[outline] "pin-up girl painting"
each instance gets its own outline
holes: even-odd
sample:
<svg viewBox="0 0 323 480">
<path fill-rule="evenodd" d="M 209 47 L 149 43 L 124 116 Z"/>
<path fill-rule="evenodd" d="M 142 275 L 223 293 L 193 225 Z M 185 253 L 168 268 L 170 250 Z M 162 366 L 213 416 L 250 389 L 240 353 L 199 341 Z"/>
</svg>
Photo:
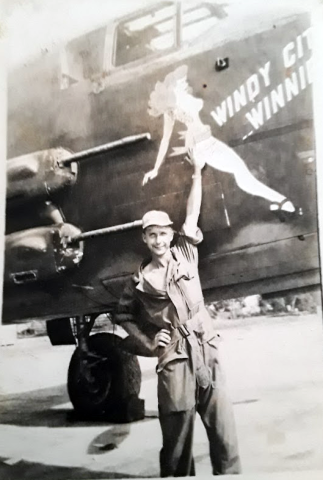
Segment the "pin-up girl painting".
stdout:
<svg viewBox="0 0 323 480">
<path fill-rule="evenodd" d="M 163 134 L 154 168 L 145 174 L 143 181 L 143 186 L 150 180 L 156 177 L 168 151 L 170 140 L 176 120 L 182 123 L 188 128 L 185 132 L 181 132 L 185 141 L 185 147 L 174 148 L 171 156 L 177 155 L 191 151 L 195 157 L 201 156 L 206 163 L 215 169 L 234 175 L 237 184 L 244 192 L 267 199 L 271 203 L 270 210 L 275 211 L 287 216 L 295 216 L 302 213 L 301 209 L 295 207 L 292 202 L 283 195 L 265 185 L 253 176 L 244 162 L 234 150 L 213 136 L 210 126 L 203 124 L 200 118 L 200 112 L 203 107 L 203 100 L 193 96 L 192 91 L 187 82 L 187 66 L 183 65 L 166 76 L 163 82 L 157 82 L 154 90 L 150 96 L 148 113 L 152 116 L 157 117 L 163 115 L 164 119 Z"/>
</svg>

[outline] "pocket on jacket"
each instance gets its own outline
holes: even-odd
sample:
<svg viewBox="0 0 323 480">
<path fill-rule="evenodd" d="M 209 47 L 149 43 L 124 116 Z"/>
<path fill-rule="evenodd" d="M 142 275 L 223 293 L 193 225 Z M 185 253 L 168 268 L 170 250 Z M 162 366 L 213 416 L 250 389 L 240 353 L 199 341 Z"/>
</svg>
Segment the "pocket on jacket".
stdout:
<svg viewBox="0 0 323 480">
<path fill-rule="evenodd" d="M 219 353 L 218 348 L 219 340 L 217 335 L 215 335 L 206 341 L 203 345 L 204 349 L 205 363 L 209 369 L 212 383 L 212 387 L 215 388 L 217 379 L 217 371 L 219 367 Z"/>
<path fill-rule="evenodd" d="M 167 360 L 163 360 L 162 365 L 159 366 L 158 377 L 158 403 L 160 412 L 165 414 L 169 413 L 189 410 L 193 408 L 195 404 L 195 397 L 196 387 L 195 378 L 187 355 L 185 353 L 169 356 Z"/>
<path fill-rule="evenodd" d="M 166 348 L 164 352 L 158 357 L 158 364 L 156 370 L 157 373 L 160 373 L 165 367 L 167 365 L 177 360 L 185 360 L 187 361 L 189 357 L 188 357 L 187 353 L 183 351 L 179 352 L 178 351 L 176 347 L 176 344 L 174 344 L 174 348 L 170 349 Z M 171 371 L 171 366 L 170 369 Z"/>
<path fill-rule="evenodd" d="M 211 347 L 217 349 L 219 348 L 219 344 L 220 340 L 218 335 L 216 333 L 215 335 L 208 339 L 206 343 Z"/>
</svg>

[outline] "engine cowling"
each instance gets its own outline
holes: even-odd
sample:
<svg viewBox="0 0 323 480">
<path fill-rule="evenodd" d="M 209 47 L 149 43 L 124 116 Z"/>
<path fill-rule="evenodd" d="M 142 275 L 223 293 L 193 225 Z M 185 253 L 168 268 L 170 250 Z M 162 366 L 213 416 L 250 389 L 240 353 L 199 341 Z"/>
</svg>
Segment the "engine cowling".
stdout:
<svg viewBox="0 0 323 480">
<path fill-rule="evenodd" d="M 15 205 L 33 199 L 43 199 L 55 192 L 73 185 L 76 181 L 77 175 L 77 163 L 72 163 L 68 165 L 63 164 L 62 160 L 70 157 L 71 153 L 65 149 L 60 147 L 31 153 L 13 158 L 7 161 L 7 201 Z"/>
<path fill-rule="evenodd" d="M 5 242 L 5 267 L 4 280 L 6 284 L 13 284 L 17 285 L 51 279 L 61 274 L 66 271 L 76 267 L 80 262 L 83 256 L 83 242 L 79 242 L 71 244 L 67 243 L 69 239 L 81 233 L 81 230 L 73 225 L 67 223 L 63 223 L 20 231 L 6 235 Z"/>
</svg>

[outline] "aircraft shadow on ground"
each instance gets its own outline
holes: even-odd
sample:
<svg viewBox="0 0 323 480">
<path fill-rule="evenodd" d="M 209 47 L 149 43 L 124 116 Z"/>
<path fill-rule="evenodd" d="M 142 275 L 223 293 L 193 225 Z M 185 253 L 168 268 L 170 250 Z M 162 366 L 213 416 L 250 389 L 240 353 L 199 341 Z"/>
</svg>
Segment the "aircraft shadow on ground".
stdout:
<svg viewBox="0 0 323 480">
<path fill-rule="evenodd" d="M 5 458 L 0 458 L 0 480 L 19 480 L 23 478 L 25 480 L 34 480 L 35 478 L 45 480 L 58 480 L 67 479 L 74 480 L 108 479 L 131 478 L 146 478 L 142 475 L 132 475 L 127 473 L 103 471 L 95 471 L 84 468 L 70 467 L 57 466 L 21 460 L 13 465 L 8 465 Z"/>
<path fill-rule="evenodd" d="M 79 419 L 75 414 L 72 408 L 66 408 L 65 405 L 69 400 L 65 384 L 51 388 L 47 388 L 24 393 L 9 395 L 0 395 L 0 424 L 27 427 L 45 427 L 54 428 L 64 427 L 70 428 L 100 425 L 107 428 L 93 439 L 87 449 L 87 455 L 98 455 L 107 454 L 118 447 L 130 435 L 131 424 L 119 424 L 108 422 L 103 419 L 97 420 Z M 146 475 L 133 475 L 126 473 L 103 471 L 95 471 L 84 468 L 55 466 L 44 464 L 40 462 L 31 462 L 21 459 L 12 464 L 5 458 L 0 458 L 0 480 L 17 480 L 21 478 L 28 479 L 40 478 L 46 480 L 53 480 L 65 478 L 83 480 L 81 479 L 142 478 Z M 147 417 L 139 422 L 150 421 L 157 418 L 157 412 L 147 412 Z"/>
<path fill-rule="evenodd" d="M 66 385 L 62 385 L 53 387 L 41 389 L 28 392 L 9 395 L 0 395 L 0 424 L 20 426 L 44 426 L 52 428 L 63 427 L 79 427 L 99 425 L 109 425 L 113 426 L 118 424 L 104 418 L 81 418 L 75 414 L 73 408 L 65 405 L 69 402 Z M 146 418 L 141 421 L 150 421 L 158 416 L 157 412 L 147 412 Z"/>
<path fill-rule="evenodd" d="M 9 424 L 21 426 L 40 426 L 59 427 L 68 424 L 67 419 L 68 409 L 56 409 L 59 405 L 63 405 L 69 401 L 65 385 L 40 389 L 28 392 L 6 395 L 0 395 L 0 424 Z"/>
</svg>

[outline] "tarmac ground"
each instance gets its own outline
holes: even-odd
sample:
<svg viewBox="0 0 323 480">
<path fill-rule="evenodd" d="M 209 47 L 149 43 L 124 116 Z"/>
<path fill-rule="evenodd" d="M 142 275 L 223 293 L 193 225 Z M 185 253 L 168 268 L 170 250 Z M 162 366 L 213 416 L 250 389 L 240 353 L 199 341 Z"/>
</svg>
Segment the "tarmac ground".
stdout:
<svg viewBox="0 0 323 480">
<path fill-rule="evenodd" d="M 158 460 L 161 438 L 157 412 L 155 359 L 140 358 L 143 379 L 140 397 L 145 399 L 146 417 L 142 421 L 121 425 L 75 420 L 66 389 L 67 370 L 73 347 L 69 346 L 52 347 L 46 337 L 19 339 L 14 346 L 0 347 L 0 480 L 37 479 L 49 480 L 66 479 L 86 479 L 155 477 L 159 475 Z M 216 322 L 221 338 L 221 354 L 229 392 L 234 406 L 243 471 L 247 479 L 277 478 L 309 478 L 323 478 L 323 354 L 322 315 L 312 315 L 251 318 Z M 198 477 L 211 474 L 206 435 L 199 417 L 196 423 L 194 452 Z M 279 475 L 293 471 L 292 477 Z"/>
</svg>

